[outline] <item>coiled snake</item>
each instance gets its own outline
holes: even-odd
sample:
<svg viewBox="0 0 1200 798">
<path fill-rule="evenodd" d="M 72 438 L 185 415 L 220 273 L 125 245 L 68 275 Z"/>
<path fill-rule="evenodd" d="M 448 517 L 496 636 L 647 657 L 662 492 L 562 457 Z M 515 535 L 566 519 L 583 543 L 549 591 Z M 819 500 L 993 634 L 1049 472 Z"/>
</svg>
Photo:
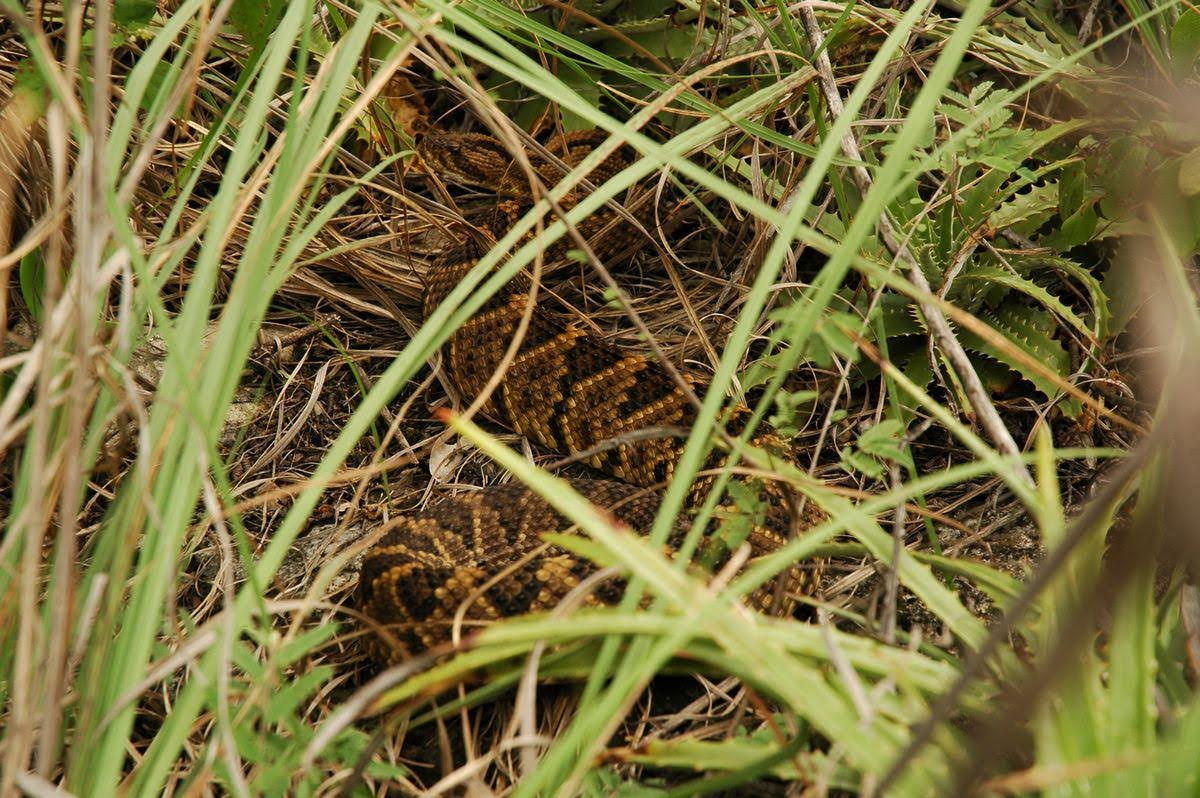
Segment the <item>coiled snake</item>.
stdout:
<svg viewBox="0 0 1200 798">
<path fill-rule="evenodd" d="M 367 554 L 360 576 L 359 605 L 367 616 L 387 630 L 390 641 L 371 646 L 381 659 L 396 661 L 447 641 L 457 612 L 468 626 L 552 607 L 598 568 L 591 561 L 542 540 L 543 533 L 565 531 L 569 524 L 534 493 L 520 486 L 485 488 L 444 502 L 399 521 Z M 587 454 L 586 463 L 616 480 L 572 480 L 573 488 L 636 530 L 648 530 L 658 508 L 659 496 L 644 489 L 668 483 L 683 446 L 683 438 L 631 436 L 646 428 L 690 428 L 696 414 L 692 401 L 664 367 L 640 353 L 624 352 L 554 313 L 535 307 L 517 351 L 483 409 L 488 417 L 555 453 Z M 425 167 L 443 181 L 485 188 L 496 195 L 492 232 L 501 232 L 532 199 L 529 179 L 501 142 L 488 136 L 431 131 L 422 138 L 418 150 Z M 477 397 L 502 365 L 530 298 L 531 280 L 521 276 L 453 334 L 444 350 L 449 376 L 465 399 Z M 752 526 L 747 540 L 755 556 L 770 553 L 788 538 L 796 510 L 789 494 L 775 483 L 759 484 L 766 509 Z M 430 314 L 484 253 L 481 245 L 469 240 L 441 258 L 429 273 L 424 298 L 425 316 Z M 526 154 L 540 181 L 552 186 L 592 148 L 596 134 L 570 134 L 549 147 L 552 159 Z M 578 228 L 598 253 L 610 250 L 615 239 L 611 214 L 600 211 Z M 790 568 L 782 577 L 787 594 L 809 589 L 815 577 L 814 564 Z M 624 583 L 609 579 L 587 595 L 587 604 L 611 604 L 621 597 Z M 625 165 L 625 154 L 617 153 L 592 172 L 590 179 L 598 184 Z M 755 437 L 754 444 L 786 457 L 783 442 L 768 430 Z M 691 489 L 691 505 L 700 505 L 714 478 L 702 476 Z M 821 511 L 809 501 L 797 528 L 806 529 L 821 519 Z M 683 518 L 667 544 L 674 551 L 689 526 Z M 752 600 L 766 608 L 770 591 L 764 588 Z M 561 205 L 569 208 L 578 198 L 567 198 Z M 684 378 L 701 391 L 699 380 Z M 736 429 L 743 407 L 730 425 Z"/>
</svg>

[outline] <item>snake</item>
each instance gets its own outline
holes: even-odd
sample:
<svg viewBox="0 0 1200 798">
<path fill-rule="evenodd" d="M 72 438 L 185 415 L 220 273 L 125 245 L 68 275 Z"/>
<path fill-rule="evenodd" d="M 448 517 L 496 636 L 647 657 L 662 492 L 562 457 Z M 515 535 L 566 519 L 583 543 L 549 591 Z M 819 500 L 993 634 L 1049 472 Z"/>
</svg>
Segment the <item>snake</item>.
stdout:
<svg viewBox="0 0 1200 798">
<path fill-rule="evenodd" d="M 651 430 L 689 430 L 697 420 L 695 393 L 706 389 L 703 379 L 671 369 L 646 353 L 619 348 L 569 317 L 537 303 L 532 278 L 523 273 L 492 297 L 449 337 L 443 348 L 443 364 L 456 391 L 468 400 L 479 396 L 503 372 L 481 409 L 487 418 L 550 452 L 581 458 L 598 476 L 567 480 L 574 490 L 636 532 L 646 533 L 659 510 L 662 487 L 670 482 L 686 442 L 680 434 L 638 434 Z M 457 622 L 467 629 L 526 614 L 549 611 L 598 572 L 596 563 L 562 546 L 546 543 L 545 534 L 571 531 L 571 525 L 540 496 L 521 485 L 499 485 L 448 498 L 394 521 L 365 555 L 356 600 L 369 625 L 369 649 L 378 661 L 391 664 L 452 643 Z M 423 309 L 426 320 L 486 252 L 489 240 L 505 232 L 534 199 L 530 176 L 552 187 L 606 136 L 590 130 L 562 135 L 539 152 L 525 151 L 519 160 L 508 145 L 491 135 L 432 130 L 423 133 L 416 148 L 423 168 L 439 180 L 491 193 L 489 214 L 480 236 L 465 235 L 430 267 L 425 277 Z M 754 479 L 762 510 L 753 515 L 745 541 L 753 558 L 777 551 L 799 530 L 810 528 L 825 518 L 813 501 L 797 502 L 781 483 Z M 747 599 L 760 610 L 780 609 L 779 597 L 810 592 L 819 576 L 820 563 L 796 563 Z M 577 228 L 599 258 L 629 238 L 609 210 L 594 213 Z M 627 584 L 620 578 L 593 579 L 581 600 L 584 606 L 609 606 L 621 600 Z M 688 508 L 701 506 L 723 461 L 716 451 L 688 493 Z M 792 463 L 789 446 L 767 427 L 750 440 L 773 456 Z M 622 150 L 607 158 L 588 176 L 598 184 L 628 165 L 628 154 Z M 682 512 L 663 547 L 669 556 L 679 551 L 692 523 Z M 728 560 L 731 551 L 710 534 L 701 550 L 715 569 Z M 749 412 L 738 404 L 728 418 L 727 431 L 738 433 Z M 560 202 L 570 209 L 584 194 L 578 189 Z M 525 330 L 519 329 L 531 303 Z"/>
</svg>

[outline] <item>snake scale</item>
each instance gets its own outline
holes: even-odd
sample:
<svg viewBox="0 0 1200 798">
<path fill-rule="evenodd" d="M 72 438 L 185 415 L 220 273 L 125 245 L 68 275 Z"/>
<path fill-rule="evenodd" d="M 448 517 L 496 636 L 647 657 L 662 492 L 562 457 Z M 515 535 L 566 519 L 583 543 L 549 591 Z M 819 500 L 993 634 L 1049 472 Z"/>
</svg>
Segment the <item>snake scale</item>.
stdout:
<svg viewBox="0 0 1200 798">
<path fill-rule="evenodd" d="M 567 530 L 570 525 L 543 500 L 524 487 L 500 485 L 452 498 L 398 521 L 365 555 L 357 601 L 377 632 L 370 647 L 379 660 L 393 662 L 449 642 L 457 614 L 467 629 L 494 620 L 552 608 L 598 568 L 592 561 L 543 541 L 542 534 Z M 623 351 L 557 314 L 536 305 L 514 356 L 482 410 L 492 420 L 559 454 L 576 455 L 610 479 L 570 480 L 574 489 L 636 531 L 649 529 L 659 505 L 659 494 L 648 490 L 669 482 L 685 441 L 679 435 L 639 436 L 632 434 L 648 428 L 689 429 L 695 418 L 695 405 L 665 367 L 641 353 Z M 500 140 L 483 135 L 434 131 L 421 136 L 418 151 L 425 168 L 443 181 L 484 189 L 496 196 L 486 232 L 500 234 L 532 199 L 530 179 Z M 502 366 L 530 299 L 531 280 L 523 275 L 494 297 L 451 336 L 444 350 L 448 374 L 464 400 L 474 400 Z M 796 529 L 807 529 L 823 517 L 811 502 L 798 511 L 789 493 L 775 483 L 756 482 L 766 510 L 757 516 L 746 539 L 755 557 L 778 549 Z M 427 276 L 423 309 L 427 318 L 486 250 L 474 237 L 464 236 L 465 240 L 439 259 Z M 552 186 L 594 146 L 597 134 L 584 132 L 560 138 L 546 150 L 552 158 L 525 153 L 539 180 Z M 600 211 L 577 228 L 597 253 L 606 253 L 621 236 L 610 212 Z M 817 567 L 794 565 L 780 577 L 787 595 L 811 589 Z M 602 579 L 584 598 L 585 605 L 606 605 L 621 599 L 624 582 Z M 597 184 L 625 166 L 627 156 L 618 152 L 590 174 Z M 785 458 L 791 453 L 769 429 L 753 439 L 755 444 Z M 690 506 L 700 506 L 714 478 L 701 476 L 690 491 Z M 691 522 L 682 517 L 666 544 L 669 553 L 677 550 Z M 770 607 L 777 585 L 766 585 L 750 600 L 764 610 Z M 738 408 L 728 428 L 735 431 L 747 411 Z M 685 375 L 686 383 L 702 392 L 701 380 Z M 579 199 L 577 195 L 561 202 L 569 208 Z M 714 454 L 709 466 L 720 467 L 721 459 Z"/>
</svg>

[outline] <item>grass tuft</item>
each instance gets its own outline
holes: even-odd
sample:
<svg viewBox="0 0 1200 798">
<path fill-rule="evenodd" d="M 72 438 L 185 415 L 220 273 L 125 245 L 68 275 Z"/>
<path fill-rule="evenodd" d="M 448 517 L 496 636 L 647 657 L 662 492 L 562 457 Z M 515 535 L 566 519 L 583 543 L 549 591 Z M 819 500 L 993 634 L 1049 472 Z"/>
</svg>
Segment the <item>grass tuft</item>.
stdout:
<svg viewBox="0 0 1200 798">
<path fill-rule="evenodd" d="M 1200 17 L 1185 2 L 695 3 L 690 0 L 334 2 L 0 3 L 0 795 L 262 794 L 751 795 L 1186 795 L 1195 792 L 1200 740 L 1196 518 L 1200 215 Z M 547 306 L 619 345 L 659 353 L 707 380 L 697 421 L 652 529 L 620 529 L 560 479 L 589 472 L 452 408 L 469 405 L 438 368 L 440 346 L 522 269 L 541 268 Z M 468 630 L 454 645 L 381 671 L 366 661 L 353 595 L 360 556 L 389 521 L 457 491 L 508 480 L 524 482 L 577 526 L 556 540 L 628 579 L 625 602 L 605 609 L 569 607 Z M 599 128 L 608 139 L 527 212 L 427 319 L 420 308 L 424 278 L 491 198 L 429 182 L 413 164 L 413 86 L 434 124 L 535 147 L 553 131 Z M 710 575 L 662 553 L 668 531 L 690 518 L 692 551 L 718 511 L 755 502 L 732 476 L 749 469 L 786 482 L 829 521 L 735 573 Z M 792 564 L 827 557 L 827 575 L 799 618 L 767 618 L 739 601 Z M 629 247 L 602 265 L 552 255 L 555 242 L 605 206 L 627 217 Z M 731 453 L 707 506 L 686 507 L 689 487 L 717 444 Z M 765 423 L 789 438 L 796 459 L 784 465 L 748 445 Z M 629 168 L 594 186 L 588 175 L 619 146 L 635 153 Z M 721 429 L 730 401 L 752 408 L 735 441 Z M 582 185 L 587 195 L 560 218 L 553 209 Z"/>
</svg>

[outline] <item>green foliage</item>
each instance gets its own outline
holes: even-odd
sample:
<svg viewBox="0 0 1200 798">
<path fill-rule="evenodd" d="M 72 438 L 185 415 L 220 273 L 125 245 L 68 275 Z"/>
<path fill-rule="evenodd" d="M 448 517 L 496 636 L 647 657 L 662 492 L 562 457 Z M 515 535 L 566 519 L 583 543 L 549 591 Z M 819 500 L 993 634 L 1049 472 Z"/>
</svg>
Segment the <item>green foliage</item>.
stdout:
<svg viewBox="0 0 1200 798">
<path fill-rule="evenodd" d="M 1169 50 L 1175 75 L 1181 78 L 1185 77 L 1195 68 L 1200 57 L 1200 11 L 1193 7 L 1184 9 L 1172 28 L 1169 43 Z"/>
<path fill-rule="evenodd" d="M 665 789 L 654 785 L 654 780 L 632 781 L 624 779 L 613 767 L 603 766 L 589 771 L 582 785 L 582 794 L 586 796 L 621 798 L 664 798 L 670 793 Z"/>
<path fill-rule="evenodd" d="M 147 25 L 157 11 L 158 3 L 154 0 L 114 0 L 112 10 L 114 22 L 121 28 L 128 30 L 135 30 Z"/>
<path fill-rule="evenodd" d="M 40 251 L 35 250 L 22 257 L 18 271 L 18 282 L 23 300 L 34 321 L 40 324 L 43 320 L 45 310 L 44 305 L 46 281 L 45 265 Z"/>
<path fill-rule="evenodd" d="M 859 436 L 853 447 L 846 447 L 841 450 L 841 466 L 848 472 L 858 472 L 872 479 L 878 479 L 883 475 L 888 465 L 901 459 L 903 453 L 901 448 L 904 432 L 902 423 L 893 419 L 885 419 L 869 428 Z"/>
<path fill-rule="evenodd" d="M 280 20 L 285 6 L 285 0 L 235 0 L 230 9 L 228 18 L 229 22 L 245 40 L 255 54 L 261 51 Z"/>
<path fill-rule="evenodd" d="M 1078 369 L 1087 369 L 1112 336 L 1110 301 L 1096 273 L 1071 255 L 1074 248 L 1093 239 L 1101 224 L 1099 209 L 1108 195 L 1083 158 L 1070 154 L 1072 146 L 1088 154 L 1095 145 L 1073 139 L 1078 123 L 1063 123 L 1039 129 L 1013 124 L 1013 111 L 994 102 L 995 88 L 986 81 L 974 85 L 966 95 L 948 89 L 938 110 L 947 120 L 973 131 L 955 139 L 956 147 L 948 151 L 929 138 L 926 147 L 941 154 L 941 175 L 953 189 L 943 187 L 932 206 L 917 183 L 903 189 L 891 206 L 893 215 L 908 224 L 908 246 L 916 252 L 929 282 L 944 299 L 987 323 L 1007 344 L 989 341 L 964 330 L 959 335 L 965 346 L 978 357 L 975 364 L 996 393 L 1016 389 L 1013 377 L 1022 378 L 1047 400 L 1058 400 L 1059 410 L 1072 417 L 1082 409 L 1078 400 L 1062 397 L 1062 387 Z M 843 311 L 826 311 L 822 318 L 836 329 L 856 329 L 868 340 L 885 345 L 890 358 L 919 386 L 926 387 L 934 378 L 924 342 L 928 333 L 915 302 L 887 293 L 877 298 L 845 289 L 841 296 L 860 313 L 856 320 Z M 826 347 L 809 347 L 808 359 L 826 366 L 834 354 L 845 354 L 845 346 L 829 346 L 829 335 L 821 336 Z M 1029 254 L 1001 244 L 999 236 L 1008 232 L 1033 240 L 1039 249 Z M 1080 344 L 1083 360 L 1073 359 L 1065 343 L 1072 338 Z M 830 235 L 841 235 L 832 218 L 822 225 Z M 877 371 L 869 365 L 860 370 L 860 378 L 871 379 Z M 786 307 L 776 315 L 781 321 L 796 314 Z M 1037 367 L 1050 368 L 1052 379 Z M 880 134 L 885 146 L 891 134 Z"/>
<path fill-rule="evenodd" d="M 780 390 L 775 397 L 777 412 L 768 417 L 772 426 L 778 433 L 786 438 L 792 438 L 799 434 L 804 425 L 805 411 L 810 409 L 820 394 L 814 390 L 804 390 L 792 391 Z"/>
<path fill-rule="evenodd" d="M 49 88 L 45 75 L 38 69 L 33 59 L 23 59 L 17 65 L 13 74 L 12 93 L 34 102 L 38 117 L 45 111 L 44 106 L 49 96 Z"/>
<path fill-rule="evenodd" d="M 762 525 L 770 508 L 763 497 L 761 484 L 754 480 L 746 482 L 736 481 L 729 483 L 728 493 L 733 505 L 723 508 L 727 511 L 721 514 L 720 527 L 713 537 L 713 550 L 734 551 L 747 540 L 752 529 Z M 711 567 L 714 563 L 705 563 Z"/>
<path fill-rule="evenodd" d="M 335 668 L 327 664 L 292 672 L 289 667 L 302 661 L 303 657 L 327 644 L 338 629 L 332 624 L 314 627 L 281 646 L 272 658 L 262 662 L 253 646 L 235 645 L 232 659 L 236 667 L 224 688 L 213 687 L 208 699 L 214 706 L 227 708 L 231 725 L 230 734 L 241 762 L 246 763 L 250 774 L 245 783 L 251 794 L 267 796 L 315 795 L 323 780 L 318 770 L 302 768 L 300 763 L 305 749 L 313 739 L 316 729 L 311 719 L 320 693 L 324 692 L 335 675 Z M 355 762 L 369 744 L 369 734 L 349 727 L 329 742 L 328 754 L 335 762 Z M 385 780 L 408 776 L 406 769 L 373 760 L 367 765 L 366 776 Z M 244 776 L 240 772 L 233 780 L 225 770 L 226 789 L 232 793 Z"/>
<path fill-rule="evenodd" d="M 72 329 L 94 355 L 101 379 L 79 386 L 72 340 L 46 340 L 47 356 L 0 375 L 5 402 L 20 383 L 52 386 L 27 446 L 16 454 L 10 527 L 1 546 L 0 599 L 34 611 L 0 617 L 0 695 L 11 702 L 42 684 L 54 663 L 29 640 L 77 640 L 82 657 L 63 668 L 59 737 L 36 753 L 74 794 L 229 793 L 323 795 L 363 758 L 366 778 L 385 783 L 413 776 L 370 748 L 379 720 L 337 714 L 354 687 L 321 655 L 334 648 L 335 625 L 310 621 L 307 607 L 277 624 L 274 577 L 327 486 L 395 395 L 430 361 L 447 337 L 563 230 L 551 219 L 538 243 L 522 244 L 537 219 L 526 217 L 405 343 L 270 530 L 235 595 L 203 625 L 170 614 L 192 575 L 179 568 L 212 516 L 237 517 L 219 434 L 275 291 L 354 190 L 330 195 L 325 170 L 338 147 L 403 141 L 364 118 L 339 126 L 366 86 L 358 67 L 395 68 L 411 42 L 460 60 L 486 91 L 478 100 L 528 127 L 538 120 L 619 132 L 641 157 L 570 212 L 572 222 L 657 174 L 667 174 L 707 223 L 726 213 L 771 234 L 737 303 L 738 317 L 649 541 L 629 536 L 562 484 L 466 421 L 457 431 L 560 509 L 583 533 L 550 539 L 621 572 L 631 587 L 624 606 L 563 616 L 524 617 L 490 627 L 462 651 L 414 670 L 378 702 L 418 713 L 414 726 L 507 693 L 530 662 L 584 683 L 579 709 L 514 788 L 514 794 L 685 795 L 766 778 L 805 780 L 850 793 L 877 783 L 989 633 L 964 594 L 1011 606 L 1025 586 L 997 566 L 896 545 L 878 515 L 946 488 L 969 493 L 982 479 L 1002 481 L 1065 566 L 950 708 L 886 795 L 942 795 L 1000 692 L 1048 661 L 1090 600 L 1106 601 L 1103 628 L 1062 667 L 1056 691 L 1022 727 L 1031 769 L 1045 795 L 1171 795 L 1194 789 L 1200 714 L 1186 661 L 1195 593 L 1172 573 L 1160 583 L 1149 559 L 1118 594 L 1099 593 L 1117 502 L 1071 552 L 1058 459 L 1098 454 L 1053 450 L 1040 406 L 1052 401 L 1068 417 L 1081 409 L 1062 389 L 1089 376 L 1136 309 L 1135 293 L 1107 263 L 1136 234 L 1185 260 L 1200 242 L 1200 139 L 1193 128 L 1148 117 L 1116 131 L 1056 119 L 1084 91 L 1077 85 L 1028 85 L 1058 75 L 1106 78 L 1048 3 L 816 5 L 844 90 L 845 113 L 831 118 L 811 77 L 806 31 L 787 3 L 727 7 L 651 0 L 594 0 L 573 5 L 482 1 L 388 6 L 387 28 L 373 26 L 381 8 L 320 4 L 329 40 L 305 3 L 234 3 L 227 29 L 198 61 L 221 80 L 196 82 L 210 117 L 189 120 L 165 101 L 183 80 L 210 3 L 186 0 L 166 16 L 137 0 L 112 5 L 118 23 L 145 39 L 129 51 L 107 144 L 93 152 L 86 125 L 68 126 L 72 147 L 104 156 L 95 206 L 112 217 L 104 257 L 121 252 L 121 281 L 94 287 L 97 308 L 121 292 L 114 318 L 150 321 L 168 344 L 164 376 L 138 418 L 136 464 L 100 492 L 55 498 L 57 516 L 88 510 L 84 552 L 61 579 L 54 525 L 30 526 L 45 503 L 45 485 L 72 481 L 32 470 L 77 444 L 66 391 L 91 397 L 70 475 L 88 477 L 128 397 L 120 387 L 135 343 L 90 319 Z M 783 436 L 798 435 L 817 409 L 837 427 L 850 414 L 793 378 L 800 360 L 871 391 L 875 423 L 837 453 L 845 470 L 875 480 L 896 463 L 909 479 L 857 504 L 750 446 L 738 451 L 748 467 L 775 470 L 830 514 L 828 522 L 740 572 L 725 589 L 662 554 L 743 362 L 755 362 L 742 383 Z M 1041 437 L 1032 487 L 925 388 L 936 382 L 956 391 L 917 305 L 876 231 L 886 210 L 938 296 L 989 325 L 995 337 L 954 328 L 990 388 L 1004 398 L 1034 394 Z M 889 574 L 955 644 L 947 648 L 899 628 L 895 644 L 875 638 L 875 622 L 831 601 L 829 625 L 754 616 L 737 601 L 792 564 L 822 555 L 834 543 Z M 752 688 L 743 726 L 724 738 L 665 737 L 628 751 L 610 741 L 649 680 L 678 666 Z M 203 126 L 176 180 L 154 198 L 166 207 L 162 229 L 147 230 L 120 184 L 158 129 L 175 132 Z M 1134 27 L 1165 74 L 1191 81 L 1198 53 L 1196 11 L 1131 1 Z M 697 518 L 690 545 L 719 517 L 721 544 L 736 549 L 765 508 L 752 484 L 736 481 Z M 939 423 L 954 464 L 922 472 L 901 442 L 918 413 Z M 46 319 L 43 267 L 35 251 L 16 267 L 17 286 L 35 317 Z M 848 175 L 841 141 L 856 130 L 876 190 L 862 193 Z M 1148 225 L 1127 200 L 1131 184 L 1173 201 L 1160 229 Z M 1159 463 L 1137 473 L 1142 528 L 1154 530 Z M 439 709 L 427 704 L 484 673 L 492 680 Z M 46 70 L 25 66 L 17 84 L 49 96 Z M 816 268 L 792 258 L 798 238 L 827 259 Z M 69 72 L 72 96 L 91 97 L 86 72 Z M 59 629 L 55 608 L 96 598 L 88 614 L 75 605 Z M 881 376 L 868 345 L 902 369 Z M 8 757 L 23 731 L 9 723 L 2 747 Z M 665 91 L 677 91 L 667 111 L 646 110 Z M 195 196 L 199 178 L 217 176 L 207 197 Z"/>
</svg>

